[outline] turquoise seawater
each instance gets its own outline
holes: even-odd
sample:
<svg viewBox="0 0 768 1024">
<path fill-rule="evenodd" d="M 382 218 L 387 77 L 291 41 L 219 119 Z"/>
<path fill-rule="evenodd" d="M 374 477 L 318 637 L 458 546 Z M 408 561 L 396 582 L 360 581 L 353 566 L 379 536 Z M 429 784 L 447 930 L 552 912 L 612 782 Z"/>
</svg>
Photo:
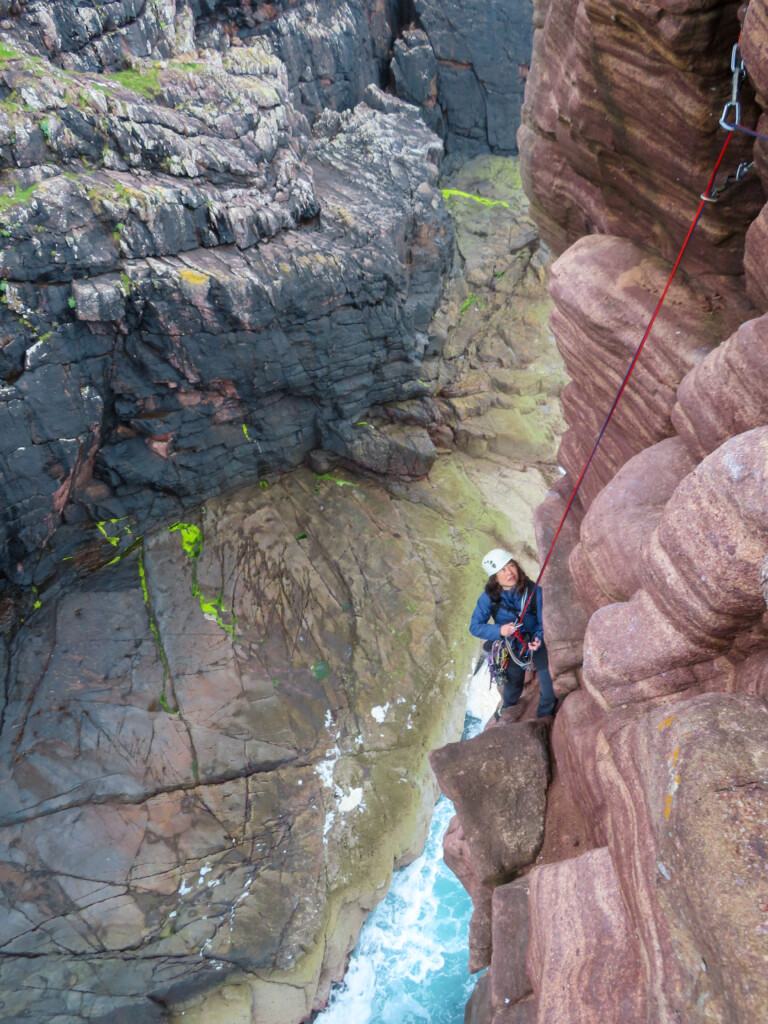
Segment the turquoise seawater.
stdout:
<svg viewBox="0 0 768 1024">
<path fill-rule="evenodd" d="M 443 796 L 436 805 L 424 851 L 418 859 L 394 874 L 389 893 L 369 916 L 362 929 L 343 982 L 333 987 L 328 1007 L 315 1017 L 315 1024 L 463 1024 L 466 1003 L 472 992 L 477 978 L 468 974 L 468 930 L 472 907 L 468 894 L 442 860 L 442 839 L 454 811 L 452 804 Z M 478 731 L 482 722 L 467 715 L 464 738 Z"/>
</svg>

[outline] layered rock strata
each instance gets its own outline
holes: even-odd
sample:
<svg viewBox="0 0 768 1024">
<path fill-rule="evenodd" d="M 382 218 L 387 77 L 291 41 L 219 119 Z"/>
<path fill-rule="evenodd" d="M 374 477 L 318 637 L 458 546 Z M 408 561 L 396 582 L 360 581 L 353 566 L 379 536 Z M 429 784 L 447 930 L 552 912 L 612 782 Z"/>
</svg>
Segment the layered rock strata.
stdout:
<svg viewBox="0 0 768 1024">
<path fill-rule="evenodd" d="M 22 586 L 46 584 L 64 559 L 98 561 L 91 524 L 131 515 L 162 520 L 200 496 L 201 474 L 210 494 L 296 464 L 313 448 L 324 447 L 376 472 L 423 476 L 435 454 L 423 432 L 392 427 L 373 444 L 354 427 L 373 404 L 424 395 L 418 381 L 427 328 L 452 258 L 451 226 L 433 190 L 441 149 L 410 108 L 379 94 L 399 20 L 394 6 L 360 3 L 251 5 L 232 2 L 137 4 L 122 0 L 106 7 L 61 3 L 1 7 L 4 34 L 0 166 L 6 187 L 0 211 L 4 284 L 0 370 L 8 388 L 2 405 L 5 475 L 12 479 L 4 523 L 4 577 Z M 473 145 L 513 152 L 516 121 L 507 116 L 508 95 L 499 88 L 500 51 L 517 47 L 523 62 L 530 47 L 525 15 L 511 11 L 501 21 L 489 10 L 494 26 L 461 65 L 483 94 Z M 428 43 L 448 72 L 464 37 L 444 12 L 424 8 L 435 41 Z M 458 111 L 464 101 L 447 81 L 440 102 Z M 348 111 L 366 98 L 371 108 L 322 118 L 323 111 Z M 61 398 L 40 408 L 35 396 L 44 390 Z M 313 140 L 305 114 L 318 121 Z"/>
<path fill-rule="evenodd" d="M 290 106 L 281 67 L 262 49 L 240 49 L 200 66 L 208 107 L 197 109 L 198 72 L 171 63 L 156 87 L 167 106 L 149 103 L 117 81 L 68 78 L 21 60 L 5 60 L 11 97 L 26 95 L 34 114 L 19 113 L 13 132 L 32 134 L 61 161 L 58 173 L 39 165 L 25 169 L 0 215 L 6 237 L 2 259 L 5 270 L 3 371 L 7 384 L 2 406 L 5 470 L 14 512 L 5 528 L 4 574 L 11 582 L 40 584 L 68 557 L 98 558 L 98 521 L 166 516 L 203 496 L 293 465 L 313 448 L 324 446 L 366 464 L 356 425 L 373 403 L 425 392 L 417 380 L 429 320 L 452 256 L 452 229 L 435 187 L 439 144 L 412 112 L 380 114 L 367 107 L 322 123 L 311 149 Z M 383 468 L 422 476 L 434 455 L 426 438 L 394 447 Z M 224 104 L 246 103 L 240 82 L 251 82 L 250 107 L 222 140 L 216 123 Z M 72 92 L 86 98 L 84 112 L 73 106 Z"/>
<path fill-rule="evenodd" d="M 734 174 L 738 161 L 755 161 L 744 179 L 707 207 L 559 540 L 545 577 L 545 628 L 557 689 L 567 695 L 550 732 L 555 775 L 582 820 L 587 836 L 569 852 L 566 822 L 553 813 L 544 819 L 544 846 L 556 854 L 550 862 L 532 858 L 488 900 L 489 971 L 466 1010 L 472 1022 L 634 1020 L 657 1024 L 752 1021 L 768 1014 L 764 967 L 768 951 L 768 786 L 766 554 L 768 547 L 766 417 L 762 360 L 765 346 L 765 144 L 735 134 L 715 185 Z M 660 297 L 725 137 L 716 126 L 731 87 L 730 51 L 740 32 L 734 5 L 717 4 L 670 7 L 579 1 L 537 7 L 534 55 L 519 138 L 523 176 L 542 233 L 560 254 L 552 269 L 553 331 L 572 380 L 562 398 L 568 427 L 558 455 L 567 474 L 536 513 L 539 554 L 543 559 L 595 438 Z M 743 124 L 765 126 L 768 37 L 764 3 L 743 9 L 742 45 L 749 77 L 740 94 Z M 500 949 L 513 924 L 526 953 L 532 996 L 515 980 L 520 949 Z M 521 920 L 519 903 L 500 895 L 510 885 L 528 885 L 527 921 Z M 461 867 L 469 877 L 476 866 L 470 857 Z M 522 832 L 542 822 L 520 819 Z"/>
</svg>

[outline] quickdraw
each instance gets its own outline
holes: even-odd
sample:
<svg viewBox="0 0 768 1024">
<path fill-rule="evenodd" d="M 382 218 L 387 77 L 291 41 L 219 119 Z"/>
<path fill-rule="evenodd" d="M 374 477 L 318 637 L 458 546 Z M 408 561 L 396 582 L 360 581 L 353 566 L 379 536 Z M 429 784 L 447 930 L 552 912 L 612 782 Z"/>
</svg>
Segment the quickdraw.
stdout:
<svg viewBox="0 0 768 1024">
<path fill-rule="evenodd" d="M 742 183 L 754 165 L 754 161 L 748 163 L 744 162 L 740 163 L 735 173 L 727 177 L 721 184 L 716 187 L 712 188 L 709 194 L 703 194 L 699 197 L 706 202 L 714 203 L 719 201 L 723 194 L 735 186 Z"/>
<path fill-rule="evenodd" d="M 731 98 L 725 105 L 719 123 L 720 127 L 729 133 L 737 131 L 763 141 L 768 141 L 768 136 L 760 133 L 741 124 L 741 105 L 738 97 L 741 85 L 747 74 L 745 63 L 741 55 L 738 41 L 733 47 L 730 62 L 730 68 L 732 73 Z M 731 110 L 734 115 L 734 122 L 730 123 L 728 119 Z"/>
<path fill-rule="evenodd" d="M 738 41 L 731 50 L 730 69 L 732 74 L 731 91 L 731 99 L 725 104 L 719 123 L 720 127 L 729 133 L 736 131 L 767 142 L 768 137 L 748 128 L 741 124 L 741 107 L 739 96 L 741 85 L 747 74 L 745 63 L 740 53 Z M 754 166 L 754 162 L 741 162 L 734 174 L 728 176 L 725 181 L 700 196 L 703 201 L 711 203 L 718 202 L 723 195 L 733 187 L 742 183 Z M 728 120 L 732 114 L 733 122 Z"/>
<path fill-rule="evenodd" d="M 730 67 L 732 73 L 731 100 L 725 104 L 719 123 L 722 128 L 729 132 L 740 129 L 741 113 L 741 107 L 738 97 L 741 84 L 747 74 L 745 63 L 740 54 L 739 42 L 732 47 Z M 727 119 L 730 110 L 734 110 L 734 123 L 730 124 Z"/>
</svg>

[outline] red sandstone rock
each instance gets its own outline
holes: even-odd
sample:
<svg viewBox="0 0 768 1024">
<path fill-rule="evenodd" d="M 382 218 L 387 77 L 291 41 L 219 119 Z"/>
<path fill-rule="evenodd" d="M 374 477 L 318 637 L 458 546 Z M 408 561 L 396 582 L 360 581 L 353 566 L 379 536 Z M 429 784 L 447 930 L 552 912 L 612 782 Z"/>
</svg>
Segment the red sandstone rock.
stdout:
<svg viewBox="0 0 768 1024">
<path fill-rule="evenodd" d="M 746 286 L 750 298 L 762 313 L 768 310 L 768 292 L 763 271 L 768 250 L 768 211 L 764 206 L 748 229 L 746 239 L 744 263 L 746 274 Z"/>
<path fill-rule="evenodd" d="M 600 784 L 609 808 L 609 845 L 627 911 L 644 950 L 649 998 L 658 1021 L 756 1021 L 764 1019 L 768 1000 L 768 843 L 768 709 L 761 699 L 742 695 L 707 694 L 672 704 L 614 712 L 606 721 L 602 742 L 606 755 L 599 763 Z"/>
<path fill-rule="evenodd" d="M 642 584 L 646 544 L 668 500 L 681 479 L 695 468 L 695 463 L 679 438 L 668 438 L 642 451 L 623 466 L 592 503 L 581 525 L 581 543 L 571 555 L 571 572 L 579 578 L 574 570 L 577 553 L 581 552 L 581 565 L 604 597 L 602 603 L 628 600 Z"/>
<path fill-rule="evenodd" d="M 676 489 L 649 544 L 644 587 L 628 603 L 606 606 L 593 615 L 586 632 L 584 666 L 587 679 L 611 701 L 606 691 L 710 659 L 712 655 L 731 648 L 738 633 L 756 626 L 765 635 L 759 624 L 765 610 L 760 574 L 768 530 L 768 510 L 764 501 L 768 486 L 768 428 L 762 427 L 733 438 L 706 459 Z M 675 682 L 671 689 L 684 689 Z"/>
<path fill-rule="evenodd" d="M 543 594 L 544 633 L 547 646 L 550 668 L 554 679 L 570 673 L 581 665 L 583 653 L 583 637 L 589 618 L 589 611 L 576 588 L 568 570 L 568 553 L 578 541 L 578 505 L 574 504 L 566 519 L 542 580 Z M 545 557 L 564 512 L 566 501 L 555 491 L 551 491 L 543 503 L 537 507 L 534 514 L 538 549 L 541 558 Z"/>
<path fill-rule="evenodd" d="M 612 602 L 599 587 L 591 568 L 585 558 L 583 545 L 579 543 L 571 550 L 568 561 L 568 567 L 570 575 L 582 599 L 583 604 L 588 610 L 590 616 L 598 608 Z"/>
<path fill-rule="evenodd" d="M 623 1024 L 752 1024 L 768 1017 L 768 909 L 765 823 L 768 818 L 768 615 L 768 403 L 768 318 L 755 319 L 744 289 L 761 312 L 768 310 L 768 207 L 759 213 L 768 176 L 768 147 L 734 133 L 718 181 L 754 152 L 755 170 L 720 203 L 707 206 L 684 260 L 685 275 L 676 278 L 582 488 L 574 515 L 581 542 L 565 527 L 545 578 L 545 628 L 555 675 L 577 672 L 584 689 L 569 696 L 552 726 L 555 777 L 583 815 L 591 841 L 609 847 L 569 860 L 560 842 L 569 825 L 549 823 L 556 792 L 551 792 L 547 820 L 563 862 L 531 870 L 532 941 L 530 958 L 540 1024 L 614 1020 Z M 523 179 L 543 235 L 558 250 L 572 246 L 552 268 L 553 328 L 571 379 L 562 396 L 568 428 L 557 455 L 571 482 L 577 478 L 653 311 L 707 179 L 724 136 L 715 126 L 731 84 L 726 58 L 738 34 L 734 8 L 705 2 L 660 7 L 637 0 L 566 0 L 537 6 L 534 54 L 519 139 Z M 768 16 L 765 3 L 752 1 L 746 12 L 742 48 L 760 102 L 768 106 Z M 539 551 L 546 550 L 564 504 L 561 486 L 538 513 Z M 746 82 L 742 87 L 742 122 L 768 132 Z M 611 878 L 611 911 L 598 920 L 592 887 Z M 607 952 L 585 957 L 585 944 L 607 934 Z M 584 942 L 573 941 L 573 928 L 584 929 Z M 623 939 L 610 933 L 620 919 Z M 577 657 L 584 632 L 582 673 Z"/>
<path fill-rule="evenodd" d="M 537 1021 L 541 1024 L 624 1024 L 646 1020 L 646 1002 L 639 951 L 623 902 L 609 849 L 600 848 L 563 863 L 536 868 L 530 875 L 531 938 L 528 957 L 529 971 L 538 1000 Z"/>
<path fill-rule="evenodd" d="M 458 816 L 453 816 L 443 838 L 443 857 L 446 864 L 458 878 L 471 898 L 473 905 L 473 912 L 469 927 L 469 972 L 474 973 L 487 967 L 491 961 L 492 942 L 491 929 L 491 900 L 493 892 L 493 884 L 483 882 L 479 877 L 463 830 Z"/>
<path fill-rule="evenodd" d="M 491 994 L 490 977 L 487 973 L 478 980 L 465 1009 L 464 1024 L 491 1024 Z"/>
<path fill-rule="evenodd" d="M 762 425 L 768 422 L 768 394 L 765 383 L 768 378 L 768 316 L 747 321 L 726 341 L 713 351 L 684 378 L 678 390 L 677 403 L 672 414 L 673 424 L 695 459 L 701 460 L 733 436 Z"/>
<path fill-rule="evenodd" d="M 649 251 L 623 238 L 591 236 L 579 240 L 552 266 L 551 293 L 556 306 L 550 321 L 572 382 L 562 393 L 565 416 L 577 436 L 560 450 L 561 463 L 574 481 L 578 478 L 664 289 L 670 267 Z M 673 433 L 670 415 L 680 381 L 734 326 L 732 314 L 712 310 L 712 299 L 699 283 L 678 273 L 615 413 L 581 488 L 582 501 L 587 506 L 630 457 Z"/>
<path fill-rule="evenodd" d="M 492 1024 L 536 1024 L 537 1018 L 537 1002 L 535 996 L 532 995 L 525 1000 L 499 1010 L 494 1014 Z"/>
<path fill-rule="evenodd" d="M 492 899 L 496 883 L 534 861 L 544 833 L 544 808 L 548 762 L 546 747 L 546 726 L 535 719 L 523 722 L 503 721 L 498 726 L 492 721 L 480 737 L 431 752 L 430 758 L 441 788 L 456 805 L 458 814 L 451 820 L 443 840 L 444 860 L 470 895 L 474 907 L 469 930 L 469 969 L 472 974 L 491 964 L 492 946 Z M 537 697 L 529 703 L 528 711 L 534 716 Z"/>
<path fill-rule="evenodd" d="M 584 689 L 570 695 L 558 712 L 552 732 L 552 745 L 558 773 L 563 781 L 563 785 L 574 804 L 581 809 L 592 845 L 602 846 L 606 844 L 607 812 L 605 800 L 600 788 L 596 762 L 602 755 L 598 740 L 606 713 L 600 708 Z"/>
<path fill-rule="evenodd" d="M 768 701 L 768 650 L 762 650 L 734 666 L 732 684 L 728 688 L 736 692 L 761 696 Z"/>
<path fill-rule="evenodd" d="M 764 107 L 768 106 L 768 11 L 763 3 L 746 4 L 740 41 L 740 50 L 747 67 L 750 81 L 756 92 L 758 102 Z"/>
<path fill-rule="evenodd" d="M 497 1013 L 527 997 L 532 991 L 526 967 L 526 958 L 529 936 L 529 922 L 528 901 L 529 883 L 527 877 L 496 888 L 493 894 L 492 908 L 492 923 L 493 953 L 490 972 L 491 980 L 491 1001 L 494 1012 L 494 1024 Z"/>
<path fill-rule="evenodd" d="M 585 234 L 597 231 L 619 234 L 656 246 L 667 259 L 675 259 L 723 141 L 715 127 L 731 84 L 725 58 L 739 31 L 734 9 L 718 6 L 657 7 L 634 0 L 619 3 L 603 0 L 549 5 L 540 30 L 534 35 L 534 54 L 518 140 L 524 184 L 544 236 L 559 251 Z M 738 204 L 721 204 L 708 210 L 686 254 L 687 265 L 739 274 L 744 230 L 763 202 L 757 181 L 743 188 Z M 752 145 L 743 135 L 732 138 L 728 157 L 735 162 L 747 159 Z M 753 125 L 756 114 L 745 89 L 744 106 L 745 123 Z"/>
<path fill-rule="evenodd" d="M 473 911 L 469 927 L 469 956 L 468 969 L 471 974 L 490 966 L 492 953 L 492 897 L 494 888 L 492 883 L 482 883 L 479 888 L 473 900 Z"/>
<path fill-rule="evenodd" d="M 578 856 L 596 844 L 591 841 L 592 826 L 585 820 L 579 804 L 574 800 L 556 763 L 552 767 L 552 780 L 547 792 L 547 804 L 545 822 L 544 841 L 536 861 L 537 865 L 557 862 Z M 563 713 L 564 703 L 558 713 L 558 717 Z"/>
</svg>

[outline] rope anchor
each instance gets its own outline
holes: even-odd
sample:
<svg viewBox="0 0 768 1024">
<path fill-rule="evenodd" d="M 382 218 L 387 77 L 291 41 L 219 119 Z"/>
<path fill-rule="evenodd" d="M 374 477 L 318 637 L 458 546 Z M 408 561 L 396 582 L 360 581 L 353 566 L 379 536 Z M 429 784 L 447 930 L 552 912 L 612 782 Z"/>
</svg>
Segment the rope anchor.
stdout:
<svg viewBox="0 0 768 1024">
<path fill-rule="evenodd" d="M 754 161 L 750 162 L 741 162 L 738 167 L 735 173 L 730 175 L 718 186 L 709 193 L 704 193 L 700 195 L 700 199 L 706 202 L 713 203 L 718 202 L 725 192 L 737 185 L 742 183 L 754 165 Z"/>
</svg>

